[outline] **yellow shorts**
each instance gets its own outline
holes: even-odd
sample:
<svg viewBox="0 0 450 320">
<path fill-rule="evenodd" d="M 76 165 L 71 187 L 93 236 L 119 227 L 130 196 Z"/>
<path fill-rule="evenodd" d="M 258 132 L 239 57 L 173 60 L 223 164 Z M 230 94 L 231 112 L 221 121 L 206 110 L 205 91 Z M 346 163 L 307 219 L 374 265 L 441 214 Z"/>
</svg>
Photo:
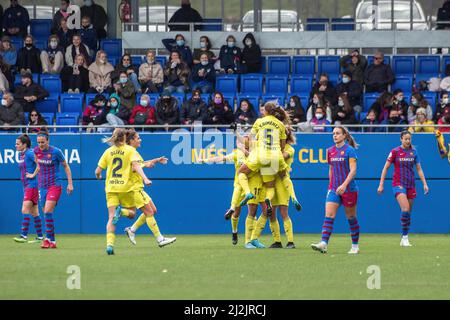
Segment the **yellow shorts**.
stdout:
<svg viewBox="0 0 450 320">
<path fill-rule="evenodd" d="M 107 206 L 108 208 L 113 207 L 120 205 L 125 208 L 131 208 L 135 207 L 134 191 L 129 191 L 131 192 L 123 193 L 106 193 L 106 198 Z"/>
<path fill-rule="evenodd" d="M 265 182 L 273 181 L 273 178 L 278 172 L 286 170 L 288 167 L 285 161 L 281 152 L 273 152 L 261 151 L 257 149 L 252 150 L 245 163 L 251 171 L 255 172 L 259 171 Z M 272 178 L 267 178 L 270 176 Z"/>
<path fill-rule="evenodd" d="M 265 201 L 265 191 L 266 189 L 264 188 L 263 179 L 259 173 L 252 173 L 249 177 L 249 185 L 251 192 L 255 195 L 254 199 L 249 200 L 248 204 L 258 204 Z"/>
<path fill-rule="evenodd" d="M 145 206 L 150 203 L 151 199 L 149 195 L 143 190 L 139 190 L 134 192 L 135 204 L 136 208 L 139 209 L 143 208 Z"/>
<path fill-rule="evenodd" d="M 277 177 L 275 183 L 275 196 L 272 201 L 272 206 L 287 206 L 289 205 L 290 195 L 288 191 L 284 185 L 281 179 L 282 178 Z"/>
</svg>

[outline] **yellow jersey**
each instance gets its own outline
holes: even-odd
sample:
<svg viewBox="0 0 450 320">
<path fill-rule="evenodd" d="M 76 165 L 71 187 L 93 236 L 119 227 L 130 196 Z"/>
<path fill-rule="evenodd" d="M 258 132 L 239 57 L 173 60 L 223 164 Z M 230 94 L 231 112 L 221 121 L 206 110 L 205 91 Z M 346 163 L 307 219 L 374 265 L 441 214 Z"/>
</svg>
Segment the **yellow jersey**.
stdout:
<svg viewBox="0 0 450 320">
<path fill-rule="evenodd" d="M 106 193 L 125 193 L 133 190 L 133 185 L 130 179 L 132 172 L 132 162 L 140 160 L 136 156 L 136 150 L 132 147 L 128 145 L 124 145 L 119 147 L 113 145 L 104 152 L 98 163 L 99 167 L 106 171 L 105 189 Z"/>
<path fill-rule="evenodd" d="M 234 149 L 233 152 L 225 156 L 226 161 L 231 161 L 234 163 L 235 167 L 235 181 L 237 181 L 238 171 L 243 164 L 244 164 L 247 157 L 246 157 L 244 152 L 243 151 L 239 149 Z"/>
<path fill-rule="evenodd" d="M 131 184 L 133 184 L 133 191 L 138 191 L 143 189 L 144 187 L 144 185 L 142 177 L 136 172 L 132 170 L 131 177 L 130 176 Z M 144 161 L 142 157 L 137 150 L 136 153 L 135 158 L 139 160 L 136 161 L 141 165 L 142 169 L 144 166 Z"/>
<path fill-rule="evenodd" d="M 264 150 L 270 152 L 281 152 L 281 145 L 280 141 L 287 138 L 285 125 L 279 120 L 273 116 L 269 115 L 259 119 L 255 122 L 252 128 L 251 133 L 256 136 L 257 144 L 257 148 L 260 150 Z"/>
<path fill-rule="evenodd" d="M 290 157 L 286 160 L 285 161 L 289 169 L 291 169 L 293 162 L 294 162 L 295 150 L 291 145 L 287 144 L 286 145 L 284 151 L 290 155 Z"/>
</svg>

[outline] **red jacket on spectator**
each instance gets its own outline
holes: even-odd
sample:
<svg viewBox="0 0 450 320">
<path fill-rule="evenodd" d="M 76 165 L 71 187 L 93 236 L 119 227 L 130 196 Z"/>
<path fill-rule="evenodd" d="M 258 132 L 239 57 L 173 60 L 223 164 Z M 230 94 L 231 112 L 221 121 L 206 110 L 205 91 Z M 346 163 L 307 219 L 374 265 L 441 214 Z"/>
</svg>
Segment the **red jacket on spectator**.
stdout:
<svg viewBox="0 0 450 320">
<path fill-rule="evenodd" d="M 151 125 L 156 124 L 155 112 L 155 108 L 150 106 L 148 107 L 144 107 L 140 105 L 136 105 L 132 110 L 132 113 L 129 120 L 129 124 L 136 124 L 135 121 L 136 115 L 148 113 L 147 118 L 145 122 L 145 125 Z"/>
<path fill-rule="evenodd" d="M 87 125 L 92 122 L 94 122 L 95 118 L 101 113 L 102 109 L 103 108 L 98 108 L 95 106 L 88 105 L 83 112 L 83 118 L 82 116 L 83 124 L 83 125 Z"/>
</svg>

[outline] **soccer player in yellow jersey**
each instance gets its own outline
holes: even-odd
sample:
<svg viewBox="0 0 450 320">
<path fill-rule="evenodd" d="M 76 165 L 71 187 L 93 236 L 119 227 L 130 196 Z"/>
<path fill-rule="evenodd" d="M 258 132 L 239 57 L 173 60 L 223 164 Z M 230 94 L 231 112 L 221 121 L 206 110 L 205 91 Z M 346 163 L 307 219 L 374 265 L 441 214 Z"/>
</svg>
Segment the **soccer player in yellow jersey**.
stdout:
<svg viewBox="0 0 450 320">
<path fill-rule="evenodd" d="M 98 163 L 95 173 L 97 179 L 101 179 L 102 170 L 106 170 L 105 188 L 108 212 L 107 235 L 107 246 L 106 251 L 108 255 L 114 255 L 115 230 L 115 226 L 121 214 L 134 218 L 135 203 L 133 187 L 131 180 L 132 169 L 136 171 L 142 178 L 145 185 L 150 185 L 151 181 L 146 177 L 139 163 L 139 159 L 136 156 L 136 150 L 126 144 L 126 130 L 117 127 L 110 138 L 102 141 L 111 145 L 103 154 Z"/>
<path fill-rule="evenodd" d="M 131 227 L 128 227 L 124 230 L 132 244 L 136 245 L 135 235 L 137 230 L 146 223 L 156 239 L 159 247 L 163 247 L 176 241 L 176 238 L 167 238 L 162 235 L 160 231 L 154 216 L 157 211 L 157 209 L 153 201 L 144 190 L 144 184 L 141 176 L 138 172 L 134 171 L 131 174 L 131 182 L 132 180 L 136 208 L 142 211 L 142 213 L 136 221 Z M 157 158 L 149 161 L 144 161 L 141 155 L 136 151 L 136 156 L 139 160 L 139 163 L 142 168 L 153 168 L 158 163 L 163 164 L 167 164 L 168 159 L 164 157 Z M 141 146 L 142 141 L 138 133 L 133 130 L 127 130 L 127 144 L 134 148 L 136 150 Z"/>
</svg>

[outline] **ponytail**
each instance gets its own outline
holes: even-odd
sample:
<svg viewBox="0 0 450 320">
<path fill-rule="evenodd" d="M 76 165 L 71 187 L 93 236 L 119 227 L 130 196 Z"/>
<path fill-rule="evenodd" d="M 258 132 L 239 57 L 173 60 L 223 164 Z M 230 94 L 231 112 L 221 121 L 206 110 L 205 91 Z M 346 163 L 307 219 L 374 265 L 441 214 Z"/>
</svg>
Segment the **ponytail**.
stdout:
<svg viewBox="0 0 450 320">
<path fill-rule="evenodd" d="M 355 139 L 350 133 L 347 128 L 346 128 L 342 126 L 335 127 L 341 129 L 346 138 L 346 141 L 348 141 L 349 145 L 356 149 L 358 149 L 359 145 L 356 141 Z"/>
<path fill-rule="evenodd" d="M 109 138 L 103 138 L 101 142 L 106 143 L 110 145 L 110 146 L 114 145 L 118 147 L 119 147 L 125 144 L 126 140 L 126 130 L 121 128 L 116 128 L 113 132 L 112 136 Z"/>
<path fill-rule="evenodd" d="M 32 144 L 31 140 L 27 134 L 23 134 L 17 138 L 22 144 L 26 144 L 27 146 L 27 148 L 31 148 Z"/>
</svg>

